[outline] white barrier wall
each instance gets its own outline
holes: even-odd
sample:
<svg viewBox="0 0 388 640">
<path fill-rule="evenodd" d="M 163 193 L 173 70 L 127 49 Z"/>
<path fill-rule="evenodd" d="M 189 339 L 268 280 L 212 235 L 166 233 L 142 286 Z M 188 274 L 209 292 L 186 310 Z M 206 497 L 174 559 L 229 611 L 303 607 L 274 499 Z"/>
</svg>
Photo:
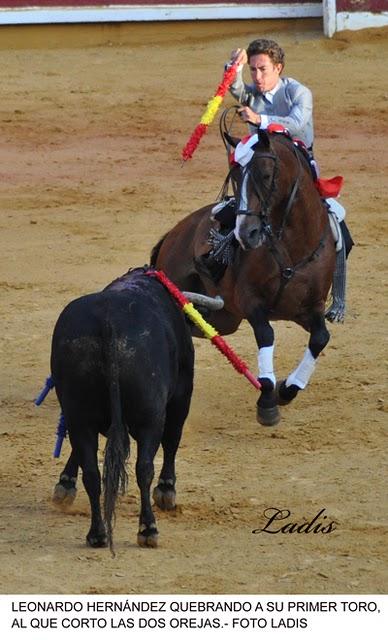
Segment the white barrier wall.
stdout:
<svg viewBox="0 0 388 640">
<path fill-rule="evenodd" d="M 0 24 L 34 24 L 57 23 L 109 22 L 176 20 L 249 19 L 306 18 L 322 16 L 322 0 L 259 0 L 249 3 L 243 0 L 239 0 L 230 3 L 216 0 L 203 0 L 199 3 L 195 0 L 169 0 L 162 2 L 158 0 L 140 0 L 134 1 L 116 0 L 0 0 Z"/>
<path fill-rule="evenodd" d="M 203 0 L 199 3 L 195 0 L 170 0 L 166 3 L 158 0 L 136 0 L 132 1 L 118 0 L 0 0 L 0 25 L 111 22 L 157 21 L 180 20 L 246 19 L 274 19 L 323 17 L 325 35 L 330 37 L 337 31 L 348 29 L 358 29 L 388 25 L 388 0 L 286 0 L 258 0 L 248 3 L 244 0 L 239 0 L 229 3 L 222 0 Z"/>
<path fill-rule="evenodd" d="M 336 31 L 351 30 L 355 30 L 374 27 L 382 27 L 388 25 L 388 0 L 323 0 L 324 31 L 326 36 L 331 37 Z"/>
</svg>

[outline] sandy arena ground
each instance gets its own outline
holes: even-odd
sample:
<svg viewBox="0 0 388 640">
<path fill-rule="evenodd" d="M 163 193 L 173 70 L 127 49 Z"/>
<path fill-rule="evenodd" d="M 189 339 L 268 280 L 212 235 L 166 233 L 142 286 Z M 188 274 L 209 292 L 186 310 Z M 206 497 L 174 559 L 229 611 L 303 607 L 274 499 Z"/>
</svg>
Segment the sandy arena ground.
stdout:
<svg viewBox="0 0 388 640">
<path fill-rule="evenodd" d="M 388 56 L 388 30 L 343 33 L 330 41 L 323 38 L 320 22 L 249 22 L 131 25 L 99 31 L 101 43 L 91 42 L 92 29 L 73 31 L 75 41 L 56 49 L 43 31 L 29 39 L 27 31 L 19 31 L 13 46 L 0 45 L 2 99 L 0 107 L 1 345 L 0 585 L 2 593 L 218 593 L 387 593 L 388 527 L 386 480 L 387 403 L 385 397 L 387 304 L 387 199 L 386 195 L 388 96 L 383 84 Z M 56 510 L 51 501 L 52 491 L 70 449 L 66 440 L 60 460 L 51 458 L 59 409 L 53 393 L 39 410 L 32 404 L 49 371 L 51 330 L 60 311 L 72 298 L 101 288 L 131 266 L 143 265 L 158 238 L 188 212 L 215 199 L 227 169 L 216 122 L 211 128 L 191 162 L 182 167 L 179 154 L 221 78 L 223 64 L 234 46 L 245 46 L 259 34 L 276 37 L 287 50 L 287 73 L 312 87 L 315 98 L 316 154 L 325 177 L 342 173 L 346 180 L 342 198 L 357 246 L 349 259 L 348 314 L 344 326 L 330 326 L 331 339 L 308 389 L 283 413 L 283 420 L 277 428 L 262 428 L 255 420 L 255 391 L 207 342 L 196 340 L 196 387 L 177 462 L 179 507 L 174 514 L 157 513 L 161 544 L 156 551 L 136 547 L 138 496 L 132 461 L 129 493 L 118 505 L 115 533 L 116 558 L 105 549 L 91 550 L 84 545 L 89 523 L 89 505 L 81 482 L 76 502 L 66 514 Z M 252 534 L 252 530 L 264 526 L 263 510 L 272 506 L 291 510 L 290 521 L 305 522 L 324 508 L 327 520 L 339 523 L 332 534 Z M 276 324 L 278 376 L 290 372 L 302 356 L 307 335 L 289 323 Z M 256 372 L 256 345 L 246 322 L 228 341 Z"/>
</svg>

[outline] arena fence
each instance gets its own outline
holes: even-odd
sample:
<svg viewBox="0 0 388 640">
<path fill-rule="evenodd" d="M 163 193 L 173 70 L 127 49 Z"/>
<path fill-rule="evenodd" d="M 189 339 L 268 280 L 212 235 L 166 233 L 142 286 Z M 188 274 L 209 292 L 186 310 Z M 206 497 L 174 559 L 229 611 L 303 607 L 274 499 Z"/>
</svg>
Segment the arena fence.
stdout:
<svg viewBox="0 0 388 640">
<path fill-rule="evenodd" d="M 0 0 L 0 25 L 80 23 L 184 20 L 247 19 L 323 18 L 324 32 L 329 38 L 337 31 L 388 25 L 388 0 L 286 0 L 257 0 L 253 2 L 238 0 L 230 3 L 214 0 L 203 0 L 199 3 L 195 0 L 170 0 L 166 3 L 155 0 L 137 0 L 133 1 L 117 0 Z"/>
<path fill-rule="evenodd" d="M 388 0 L 323 0 L 323 7 L 324 27 L 325 35 L 331 37 L 336 31 L 351 30 L 356 30 L 366 28 L 388 26 Z"/>
<path fill-rule="evenodd" d="M 250 3 L 243 0 L 238 0 L 230 3 L 216 0 L 169 0 L 163 2 L 155 0 L 28 0 L 0 0 L 0 22 L 4 24 L 61 23 L 146 21 L 234 19 L 245 19 L 306 18 L 322 16 L 322 0 L 259 0 Z"/>
</svg>

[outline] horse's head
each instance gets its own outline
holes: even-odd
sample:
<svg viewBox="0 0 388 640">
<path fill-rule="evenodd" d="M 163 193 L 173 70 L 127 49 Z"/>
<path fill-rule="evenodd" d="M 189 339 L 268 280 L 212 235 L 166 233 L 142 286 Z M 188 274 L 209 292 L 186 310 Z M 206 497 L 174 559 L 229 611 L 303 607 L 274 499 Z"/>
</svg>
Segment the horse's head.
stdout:
<svg viewBox="0 0 388 640">
<path fill-rule="evenodd" d="M 235 148 L 232 161 L 233 165 L 231 175 L 235 186 L 236 206 L 236 217 L 235 236 L 244 250 L 253 249 L 262 245 L 270 231 L 270 215 L 277 186 L 277 181 L 279 170 L 279 159 L 272 147 L 270 138 L 266 131 L 259 131 L 259 133 L 241 140 L 228 138 Z"/>
</svg>

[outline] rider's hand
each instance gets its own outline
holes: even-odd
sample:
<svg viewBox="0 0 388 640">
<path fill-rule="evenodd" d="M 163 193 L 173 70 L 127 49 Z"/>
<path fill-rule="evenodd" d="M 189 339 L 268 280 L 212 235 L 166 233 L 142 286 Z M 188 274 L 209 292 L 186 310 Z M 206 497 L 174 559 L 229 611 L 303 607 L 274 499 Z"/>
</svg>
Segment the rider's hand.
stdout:
<svg viewBox="0 0 388 640">
<path fill-rule="evenodd" d="M 261 118 L 259 114 L 255 113 L 252 109 L 247 106 L 244 106 L 240 108 L 239 107 L 238 112 L 241 118 L 244 122 L 259 126 L 261 123 Z"/>
<path fill-rule="evenodd" d="M 239 68 L 242 68 L 243 65 L 247 63 L 247 54 L 245 49 L 243 49 L 237 48 L 231 52 L 231 63 L 236 62 Z"/>
</svg>

